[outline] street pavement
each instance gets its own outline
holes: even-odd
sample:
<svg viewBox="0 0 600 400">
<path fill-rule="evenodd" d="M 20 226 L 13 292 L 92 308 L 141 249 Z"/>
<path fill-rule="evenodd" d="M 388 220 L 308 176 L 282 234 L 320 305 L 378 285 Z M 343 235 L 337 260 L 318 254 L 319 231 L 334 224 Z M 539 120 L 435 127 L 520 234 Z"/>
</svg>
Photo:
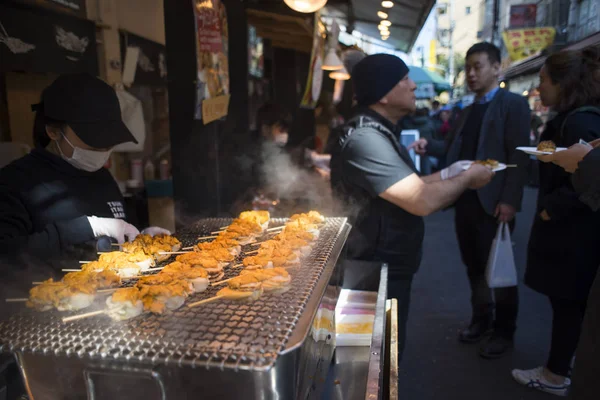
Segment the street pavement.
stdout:
<svg viewBox="0 0 600 400">
<path fill-rule="evenodd" d="M 532 368 L 545 364 L 550 343 L 551 309 L 546 298 L 521 284 L 525 268 L 527 243 L 535 209 L 536 193 L 534 189 L 526 188 L 523 210 L 517 217 L 517 224 L 513 240 L 516 244 L 515 255 L 520 281 L 520 306 L 514 351 L 502 359 L 489 361 L 480 358 L 477 353 L 477 345 L 466 345 L 458 342 L 457 334 L 470 320 L 469 286 L 464 267 L 461 261 L 454 229 L 453 210 L 438 213 L 427 218 L 423 262 L 413 284 L 406 350 L 400 368 L 400 400 L 548 400 L 558 397 L 521 386 L 514 381 L 510 373 L 512 368 Z"/>
</svg>

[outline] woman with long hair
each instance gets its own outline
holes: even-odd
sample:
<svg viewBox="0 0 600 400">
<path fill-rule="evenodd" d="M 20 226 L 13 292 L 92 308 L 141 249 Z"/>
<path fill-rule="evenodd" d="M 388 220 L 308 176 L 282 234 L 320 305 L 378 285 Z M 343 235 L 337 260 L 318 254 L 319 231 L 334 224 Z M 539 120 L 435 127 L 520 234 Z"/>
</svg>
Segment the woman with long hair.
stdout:
<svg viewBox="0 0 600 400">
<path fill-rule="evenodd" d="M 588 295 L 600 262 L 600 211 L 594 211 L 581 201 L 572 184 L 570 174 L 557 165 L 548 163 L 540 165 L 540 185 L 537 204 L 537 210 L 530 237 L 525 283 L 534 290 L 548 297 L 553 311 L 552 334 L 550 353 L 545 366 L 527 370 L 513 370 L 512 375 L 520 384 L 560 396 L 566 396 L 570 383 L 570 368 L 580 335 Z M 540 72 L 539 92 L 543 104 L 558 114 L 547 125 L 541 136 L 542 141 L 552 140 L 558 147 L 569 147 L 583 140 L 587 142 L 600 138 L 600 52 L 592 47 L 579 51 L 561 51 L 548 57 Z"/>
</svg>

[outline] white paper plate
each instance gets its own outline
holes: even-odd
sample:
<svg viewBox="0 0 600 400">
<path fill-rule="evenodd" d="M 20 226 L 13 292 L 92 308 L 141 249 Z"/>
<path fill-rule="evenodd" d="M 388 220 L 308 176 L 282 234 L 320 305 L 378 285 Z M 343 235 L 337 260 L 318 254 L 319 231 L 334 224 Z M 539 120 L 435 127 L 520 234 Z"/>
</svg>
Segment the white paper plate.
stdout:
<svg viewBox="0 0 600 400">
<path fill-rule="evenodd" d="M 517 150 L 519 150 L 531 155 L 549 155 L 554 154 L 551 152 L 542 152 L 537 150 L 537 147 L 517 147 Z M 566 148 L 561 147 L 557 147 L 559 148 L 556 148 L 556 152 L 566 150 Z"/>
<path fill-rule="evenodd" d="M 494 167 L 493 172 L 497 172 L 505 170 L 507 167 L 507 165 L 503 163 L 499 163 L 499 164 L 495 169 Z M 468 164 L 466 164 L 463 166 L 463 170 L 468 170 L 471 166 L 474 163 L 472 162 Z"/>
</svg>

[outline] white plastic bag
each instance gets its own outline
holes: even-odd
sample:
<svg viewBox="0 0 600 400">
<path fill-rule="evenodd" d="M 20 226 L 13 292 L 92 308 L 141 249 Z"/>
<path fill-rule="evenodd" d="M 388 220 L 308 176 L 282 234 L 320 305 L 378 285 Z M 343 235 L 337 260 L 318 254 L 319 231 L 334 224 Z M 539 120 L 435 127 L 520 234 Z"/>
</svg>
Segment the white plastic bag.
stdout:
<svg viewBox="0 0 600 400">
<path fill-rule="evenodd" d="M 507 223 L 500 223 L 498 227 L 496 236 L 492 244 L 486 269 L 486 280 L 489 287 L 494 288 L 517 286 L 517 275 L 512 246 L 511 238 L 509 228 Z"/>
</svg>

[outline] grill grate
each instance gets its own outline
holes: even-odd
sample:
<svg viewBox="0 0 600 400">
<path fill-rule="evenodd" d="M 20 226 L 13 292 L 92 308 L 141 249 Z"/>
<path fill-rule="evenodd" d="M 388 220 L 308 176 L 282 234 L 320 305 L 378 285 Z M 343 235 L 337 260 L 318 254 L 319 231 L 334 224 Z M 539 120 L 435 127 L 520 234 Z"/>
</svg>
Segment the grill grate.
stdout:
<svg viewBox="0 0 600 400">
<path fill-rule="evenodd" d="M 21 312 L 0 323 L 0 350 L 29 352 L 63 356 L 74 356 L 87 359 L 199 367 L 207 367 L 264 370 L 272 366 L 283 349 L 305 308 L 306 304 L 334 249 L 338 247 L 346 222 L 346 218 L 327 218 L 326 223 L 311 254 L 303 260 L 301 267 L 289 271 L 292 276 L 291 289 L 284 294 L 274 295 L 264 295 L 256 302 L 246 303 L 218 301 L 190 309 L 185 306 L 171 313 L 163 315 L 144 315 L 125 322 L 114 322 L 102 315 L 65 324 L 60 319 L 69 313 L 53 312 L 41 313 L 25 309 Z M 230 223 L 232 219 L 203 219 L 193 226 L 187 228 L 177 235 L 184 245 L 189 246 L 196 242 L 196 238 Z M 221 287 L 210 287 L 206 292 L 190 296 L 187 303 L 214 296 Z M 225 278 L 236 276 L 240 270 L 227 268 Z M 285 223 L 286 219 L 271 219 L 271 227 Z M 102 303 L 98 302 L 99 310 Z"/>
</svg>

